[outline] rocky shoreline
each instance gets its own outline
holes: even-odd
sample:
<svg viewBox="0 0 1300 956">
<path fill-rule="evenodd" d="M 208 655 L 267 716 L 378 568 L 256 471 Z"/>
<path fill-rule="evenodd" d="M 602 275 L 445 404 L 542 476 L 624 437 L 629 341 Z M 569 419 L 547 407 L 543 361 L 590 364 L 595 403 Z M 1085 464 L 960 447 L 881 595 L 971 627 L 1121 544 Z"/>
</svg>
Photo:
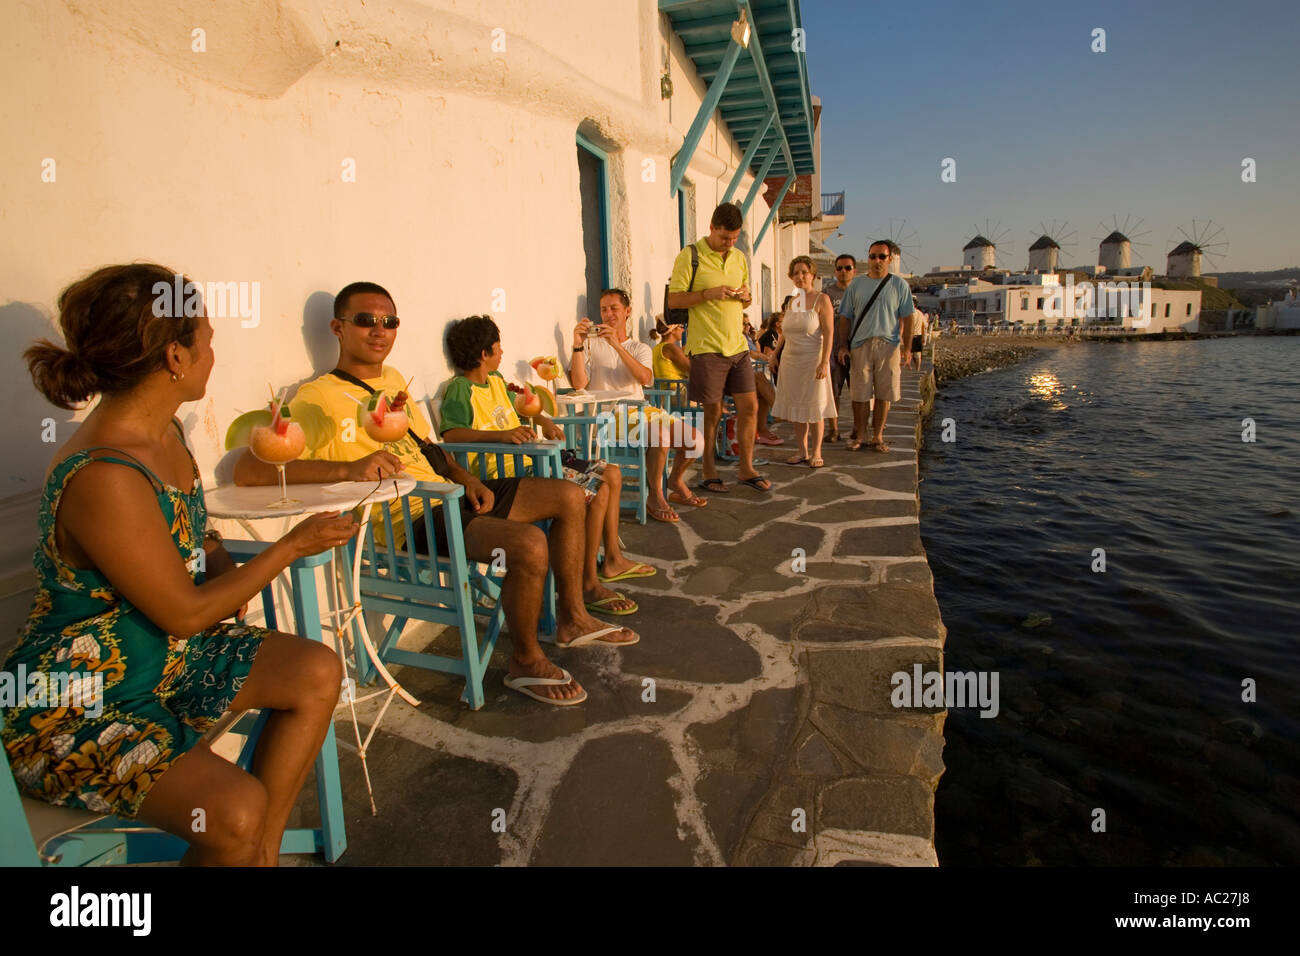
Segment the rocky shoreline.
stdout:
<svg viewBox="0 0 1300 956">
<path fill-rule="evenodd" d="M 967 336 L 952 338 L 944 336 L 935 343 L 934 356 L 935 379 L 937 384 L 1020 363 L 1039 350 L 1071 346 L 1075 344 L 1057 340 L 1038 340 L 1026 339 L 1011 341 L 1003 337 Z"/>
</svg>

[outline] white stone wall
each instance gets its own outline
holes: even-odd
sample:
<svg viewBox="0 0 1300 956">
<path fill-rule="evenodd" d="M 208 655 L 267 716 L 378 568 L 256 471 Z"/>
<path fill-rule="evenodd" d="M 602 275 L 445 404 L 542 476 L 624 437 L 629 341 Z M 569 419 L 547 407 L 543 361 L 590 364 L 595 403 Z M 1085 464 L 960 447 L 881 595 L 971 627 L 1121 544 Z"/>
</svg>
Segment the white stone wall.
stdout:
<svg viewBox="0 0 1300 956">
<path fill-rule="evenodd" d="M 4 255 L 0 257 L 5 467 L 0 504 L 31 512 L 54 446 L 40 441 L 43 419 L 55 418 L 61 443 L 78 415 L 50 408 L 33 390 L 19 353 L 34 337 L 51 334 L 55 299 L 64 286 L 99 265 L 153 259 L 201 280 L 260 283 L 260 323 L 244 329 L 238 319 L 215 319 L 217 363 L 204 400 L 180 410 L 204 474 L 211 478 L 228 421 L 265 401 L 268 385 L 294 384 L 332 366 L 336 351 L 326 323 L 332 295 L 347 282 L 365 278 L 390 288 L 404 322 L 391 362 L 430 391 L 449 374 L 441 343 L 446 322 L 471 313 L 491 312 L 504 330 L 507 377 L 521 380 L 532 355 L 562 353 L 585 287 L 575 133 L 579 128 L 611 150 L 613 281 L 630 289 L 641 330 L 657 310 L 678 244 L 677 201 L 668 188 L 670 166 L 706 90 L 654 0 L 538 0 L 422 0 L 362 6 L 348 0 L 139 0 L 127 5 L 108 0 L 17 0 L 6 5 L 0 57 L 7 134 L 0 139 L 0 169 L 5 170 Z M 715 116 L 689 173 L 696 190 L 695 236 L 702 234 L 743 153 Z M 24 534 L 0 560 L 0 576 L 30 560 L 31 538 Z M 674 97 L 659 96 L 664 49 L 670 50 Z M 775 261 L 775 232 L 770 228 L 752 268 Z M 754 237 L 769 211 L 761 198 L 751 208 L 746 228 Z M 45 158 L 55 160 L 55 182 L 41 181 Z M 206 52 L 194 52 L 194 29 L 203 29 Z M 355 161 L 355 183 L 342 179 L 347 160 Z"/>
</svg>

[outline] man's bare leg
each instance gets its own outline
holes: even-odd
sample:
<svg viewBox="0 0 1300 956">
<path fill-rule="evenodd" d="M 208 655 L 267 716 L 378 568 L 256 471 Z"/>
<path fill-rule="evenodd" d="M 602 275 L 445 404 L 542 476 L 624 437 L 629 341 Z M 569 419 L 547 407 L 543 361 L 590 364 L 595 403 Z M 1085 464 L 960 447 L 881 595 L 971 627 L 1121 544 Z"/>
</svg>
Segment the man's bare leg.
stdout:
<svg viewBox="0 0 1300 956">
<path fill-rule="evenodd" d="M 853 401 L 854 430 L 851 439 L 856 442 L 866 442 L 864 437 L 867 433 L 867 423 L 869 415 L 870 402 Z"/>
<path fill-rule="evenodd" d="M 873 443 L 879 443 L 883 442 L 883 430 L 891 404 L 891 402 L 877 399 L 874 403 L 872 411 Z"/>
<path fill-rule="evenodd" d="M 530 523 L 552 518 L 548 544 L 551 568 L 555 573 L 558 605 L 557 642 L 563 644 L 577 637 L 602 628 L 602 624 L 586 611 L 582 590 L 584 530 L 586 513 L 583 492 L 575 484 L 559 479 L 524 478 L 521 482 L 510 512 L 510 522 Z M 630 642 L 636 639 L 630 630 L 622 629 L 601 639 L 610 642 Z"/>
<path fill-rule="evenodd" d="M 582 587 L 584 604 L 617 597 L 616 593 L 605 586 L 599 580 L 597 558 L 613 498 L 613 490 L 607 481 L 602 483 L 595 496 L 587 503 L 584 530 L 584 554 Z M 632 610 L 635 602 L 615 600 L 611 606 L 611 610 Z M 609 566 L 610 556 L 606 548 L 606 566 Z M 605 571 L 607 576 L 618 571 Z M 613 467 L 608 465 L 606 473 Z"/>
<path fill-rule="evenodd" d="M 627 558 L 623 552 L 619 536 L 619 525 L 621 514 L 622 484 L 622 474 L 619 466 L 608 464 L 603 472 L 604 480 L 603 485 L 609 489 L 609 500 L 605 512 L 603 525 L 605 553 L 603 565 L 603 573 L 607 578 L 634 567 L 637 563 Z"/>
<path fill-rule="evenodd" d="M 501 548 L 506 555 L 506 573 L 502 588 L 502 600 L 512 651 L 508 672 L 511 677 L 529 676 L 556 679 L 562 678 L 561 669 L 548 660 L 540 646 L 537 633 L 548 561 L 546 535 L 536 525 L 519 521 L 488 517 L 480 517 L 471 522 L 464 532 L 466 552 L 471 559 L 491 561 L 494 549 Z M 568 699 L 579 696 L 583 690 L 575 679 L 564 685 L 536 685 L 530 688 L 536 693 L 554 699 Z"/>
<path fill-rule="evenodd" d="M 758 473 L 753 464 L 753 455 L 755 442 L 758 401 L 756 392 L 737 393 L 732 396 L 736 409 L 737 425 L 736 429 L 739 457 L 738 476 L 742 481 L 756 476 Z"/>
<path fill-rule="evenodd" d="M 702 480 L 706 481 L 717 478 L 716 445 L 717 433 L 722 414 L 722 402 L 703 405 L 704 425 L 704 443 L 702 459 Z"/>
</svg>

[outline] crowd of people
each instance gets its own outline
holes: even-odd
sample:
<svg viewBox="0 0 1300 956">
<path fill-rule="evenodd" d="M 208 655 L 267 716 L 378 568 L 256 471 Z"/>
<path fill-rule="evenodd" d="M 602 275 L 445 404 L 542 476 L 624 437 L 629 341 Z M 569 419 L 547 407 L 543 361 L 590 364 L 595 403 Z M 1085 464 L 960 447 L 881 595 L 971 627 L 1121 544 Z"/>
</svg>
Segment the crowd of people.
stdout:
<svg viewBox="0 0 1300 956">
<path fill-rule="evenodd" d="M 323 644 L 244 623 L 245 606 L 294 561 L 349 542 L 359 527 L 349 514 L 311 515 L 251 560 L 237 567 L 208 525 L 201 480 L 176 414 L 181 405 L 202 398 L 215 361 L 207 316 L 156 308 L 154 288 L 175 278 L 162 266 L 138 264 L 102 268 L 67 288 L 58 301 L 64 345 L 41 340 L 25 352 L 36 388 L 55 406 L 72 409 L 98 395 L 100 400 L 49 466 L 41 504 L 35 604 L 5 669 L 103 674 L 103 709 L 36 704 L 6 710 L 1 737 L 22 792 L 60 805 L 142 819 L 190 841 L 188 863 L 274 864 L 290 810 L 326 734 L 343 676 L 339 659 Z M 823 440 L 838 441 L 838 397 L 847 382 L 855 418 L 850 447 L 888 451 L 883 432 L 890 404 L 900 398 L 900 369 L 920 348 L 908 284 L 888 274 L 889 243 L 873 243 L 864 277 L 851 256 L 837 258 L 835 281 L 819 283 L 814 260 L 799 255 L 787 270 L 795 290 L 756 336 L 742 316 L 751 299 L 748 260 L 735 246 L 743 222 L 738 206 L 724 203 L 713 212 L 708 233 L 676 257 L 665 311 L 685 310 L 686 322 L 657 321 L 653 349 L 630 334 L 631 297 L 619 288 L 601 293 L 598 323 L 585 317 L 574 327 L 568 375 L 573 387 L 641 393 L 657 379 L 681 379 L 704 424 L 698 429 L 652 405 L 623 406 L 614 423 L 621 439 L 646 442 L 649 475 L 669 474 L 666 493 L 650 481 L 648 513 L 661 522 L 682 520 L 674 506 L 704 508 L 708 494 L 731 494 L 717 467 L 716 440 L 727 396 L 734 405 L 737 481 L 765 493 L 773 482 L 754 466 L 754 446 L 784 444 L 769 428 L 768 415 L 794 424 L 796 446 L 785 464 L 824 468 Z M 410 403 L 408 436 L 382 445 L 360 429 L 345 429 L 368 392 L 398 393 L 407 381 L 390 362 L 401 324 L 393 294 L 374 282 L 354 282 L 336 295 L 330 327 L 339 344 L 336 368 L 299 387 L 292 405 L 311 405 L 335 427 L 328 439 L 285 466 L 288 482 L 376 481 L 395 475 L 459 484 L 464 547 L 469 559 L 487 562 L 504 552 L 503 608 L 511 645 L 505 685 L 541 704 L 570 707 L 586 700 L 587 690 L 543 652 L 537 633 L 548 569 L 556 575 L 556 647 L 636 645 L 636 631 L 591 616 L 635 614 L 637 602 L 609 585 L 659 573 L 623 553 L 618 529 L 622 476 L 617 464 L 565 455 L 563 479 L 463 468 L 434 439 L 517 444 L 564 431 L 542 414 L 525 426 L 499 369 L 504 352 L 500 329 L 485 315 L 449 323 L 445 344 L 456 374 L 443 390 L 435 424 Z M 224 712 L 255 708 L 271 712 L 250 774 L 214 754 L 202 736 Z M 278 470 L 245 450 L 234 465 L 237 485 L 274 485 Z M 445 553 L 444 522 L 434 521 L 434 543 L 417 520 L 404 547 Z M 204 806 L 209 826 L 200 833 L 190 827 L 192 807 Z M 696 460 L 702 472 L 692 487 L 685 475 Z M 402 501 L 388 506 L 401 527 Z"/>
</svg>

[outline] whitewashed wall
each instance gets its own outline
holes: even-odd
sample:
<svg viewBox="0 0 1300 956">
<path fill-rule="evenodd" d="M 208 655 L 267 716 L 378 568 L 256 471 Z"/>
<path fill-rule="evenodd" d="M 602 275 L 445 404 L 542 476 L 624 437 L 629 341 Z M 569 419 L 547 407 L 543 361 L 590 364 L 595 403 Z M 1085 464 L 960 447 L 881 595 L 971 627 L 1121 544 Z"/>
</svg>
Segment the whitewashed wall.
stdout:
<svg viewBox="0 0 1300 956">
<path fill-rule="evenodd" d="M 642 330 L 656 310 L 678 245 L 677 202 L 668 192 L 668 168 L 706 90 L 654 0 L 420 1 L 361 5 L 343 0 L 140 0 L 127 5 L 108 0 L 18 0 L 7 4 L 0 44 L 0 84 L 5 90 L 0 162 L 5 188 L 0 275 L 0 394 L 6 401 L 0 511 L 11 541 L 0 555 L 0 582 L 30 560 L 36 495 L 55 446 L 41 441 L 43 420 L 55 419 L 60 443 L 80 414 L 53 409 L 34 392 L 19 353 L 34 337 L 50 333 L 55 299 L 65 285 L 101 264 L 151 259 L 205 281 L 260 282 L 260 325 L 243 329 L 238 319 L 215 320 L 217 362 L 205 399 L 181 410 L 205 477 L 214 474 L 225 426 L 239 412 L 262 404 L 269 385 L 292 384 L 332 366 L 336 348 L 326 326 L 331 296 L 346 282 L 365 278 L 391 288 L 404 321 L 392 363 L 430 390 L 449 373 L 441 342 L 448 320 L 490 311 L 504 328 L 507 375 L 519 379 L 534 354 L 563 352 L 585 287 L 575 135 L 579 126 L 613 149 L 615 281 L 628 284 Z M 695 235 L 703 234 L 743 152 L 715 117 L 689 173 L 697 189 Z M 782 276 L 772 228 L 753 261 Z M 663 49 L 670 49 L 674 97 L 660 99 Z M 760 198 L 747 217 L 749 236 L 756 235 L 768 210 Z M 194 29 L 205 30 L 206 52 L 194 52 Z M 55 182 L 41 181 L 46 158 L 54 160 Z M 343 163 L 355 160 L 356 182 L 343 181 Z M 654 181 L 644 182 L 644 159 L 654 160 Z"/>
</svg>

